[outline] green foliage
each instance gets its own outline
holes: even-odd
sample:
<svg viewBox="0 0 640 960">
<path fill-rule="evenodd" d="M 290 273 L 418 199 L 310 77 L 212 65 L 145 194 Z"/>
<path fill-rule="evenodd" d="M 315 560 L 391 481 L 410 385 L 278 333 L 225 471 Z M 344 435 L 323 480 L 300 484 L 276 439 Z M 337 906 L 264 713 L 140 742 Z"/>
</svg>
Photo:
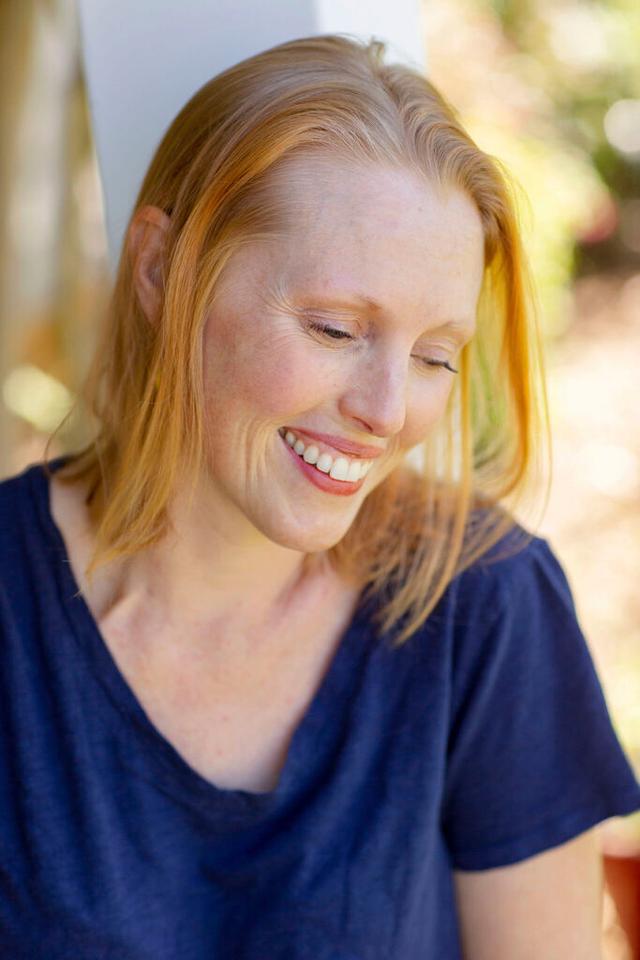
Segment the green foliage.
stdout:
<svg viewBox="0 0 640 960">
<path fill-rule="evenodd" d="M 549 335 L 561 334 L 568 321 L 568 290 L 577 267 L 583 262 L 582 245 L 587 243 L 589 268 L 608 267 L 612 259 L 606 243 L 617 243 L 607 235 L 615 230 L 616 210 L 640 191 L 640 156 L 622 154 L 606 138 L 604 119 L 609 108 L 618 100 L 640 98 L 640 4 L 635 0 L 444 0 L 436 5 L 440 15 L 461 26 L 448 55 L 439 53 L 443 67 L 467 75 L 457 79 L 463 102 L 459 103 L 462 118 L 480 146 L 504 161 L 533 203 L 522 202 L 521 215 L 525 240 L 539 288 L 543 327 Z M 455 74 L 442 78 L 443 87 L 456 83 Z"/>
</svg>

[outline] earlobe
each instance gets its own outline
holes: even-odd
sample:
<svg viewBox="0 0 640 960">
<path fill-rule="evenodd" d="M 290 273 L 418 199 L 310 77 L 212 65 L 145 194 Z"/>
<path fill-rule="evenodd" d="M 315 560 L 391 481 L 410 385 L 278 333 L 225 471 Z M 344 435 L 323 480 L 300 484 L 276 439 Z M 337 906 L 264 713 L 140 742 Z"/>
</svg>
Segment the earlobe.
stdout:
<svg viewBox="0 0 640 960">
<path fill-rule="evenodd" d="M 162 300 L 163 286 L 163 255 L 166 236 L 170 223 L 170 219 L 165 212 L 154 206 L 146 206 L 139 209 L 134 216 L 129 230 L 129 253 L 132 264 L 134 286 L 141 306 L 149 322 L 155 323 Z"/>
</svg>

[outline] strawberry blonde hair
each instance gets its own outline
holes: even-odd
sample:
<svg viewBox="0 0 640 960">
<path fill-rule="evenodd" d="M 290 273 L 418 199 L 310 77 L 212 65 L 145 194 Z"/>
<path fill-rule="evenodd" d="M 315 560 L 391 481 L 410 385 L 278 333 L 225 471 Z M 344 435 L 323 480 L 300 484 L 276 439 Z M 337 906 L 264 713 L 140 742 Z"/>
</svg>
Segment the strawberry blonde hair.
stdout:
<svg viewBox="0 0 640 960">
<path fill-rule="evenodd" d="M 509 531 L 521 533 L 511 511 L 522 503 L 541 462 L 539 441 L 548 437 L 547 409 L 532 292 L 517 221 L 513 187 L 500 164 L 477 147 L 442 96 L 421 73 L 405 65 L 384 63 L 385 43 L 341 34 L 308 37 L 280 44 L 236 64 L 206 83 L 181 110 L 159 143 L 133 209 L 152 204 L 171 216 L 162 261 L 163 300 L 160 322 L 154 327 L 145 317 L 135 292 L 129 230 L 122 249 L 114 288 L 91 366 L 79 396 L 97 422 L 95 438 L 55 473 L 63 482 L 90 481 L 89 508 L 95 532 L 95 550 L 86 574 L 109 561 L 130 556 L 160 540 L 169 529 L 167 506 L 180 473 L 196 478 L 202 465 L 204 448 L 202 333 L 223 267 L 243 243 L 282 236 L 288 211 L 272 185 L 288 160 L 309 152 L 361 165 L 389 165 L 425 176 L 433 185 L 463 189 L 478 209 L 484 231 L 485 269 L 478 307 L 477 334 L 460 354 L 460 370 L 444 416 L 422 446 L 420 464 L 408 458 L 367 496 L 347 534 L 326 555 L 341 576 L 380 598 L 375 620 L 400 646 L 424 623 L 453 577 L 484 556 Z"/>
</svg>

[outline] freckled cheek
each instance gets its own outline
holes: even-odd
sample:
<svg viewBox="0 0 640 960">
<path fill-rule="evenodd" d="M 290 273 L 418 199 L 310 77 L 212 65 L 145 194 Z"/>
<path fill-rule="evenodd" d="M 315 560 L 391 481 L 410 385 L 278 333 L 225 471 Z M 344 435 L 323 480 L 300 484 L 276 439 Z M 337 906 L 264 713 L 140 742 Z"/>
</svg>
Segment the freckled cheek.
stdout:
<svg viewBox="0 0 640 960">
<path fill-rule="evenodd" d="M 436 383 L 428 390 L 415 390 L 408 399 L 406 420 L 401 439 L 402 447 L 412 447 L 428 437 L 445 415 L 452 390 L 452 384 L 444 382 L 440 384 Z"/>
<path fill-rule="evenodd" d="M 276 366 L 267 376 L 262 372 L 257 372 L 255 379 L 249 384 L 250 398 L 255 405 L 260 405 L 267 417 L 278 419 L 305 410 L 314 405 L 317 400 L 317 394 L 302 370 L 291 370 Z"/>
<path fill-rule="evenodd" d="M 244 364 L 236 380 L 235 390 L 241 392 L 243 402 L 247 407 L 258 408 L 265 418 L 281 421 L 312 408 L 323 401 L 331 387 L 328 378 L 310 363 L 307 355 L 300 356 L 297 351 L 264 351 L 257 352 L 250 362 Z"/>
</svg>

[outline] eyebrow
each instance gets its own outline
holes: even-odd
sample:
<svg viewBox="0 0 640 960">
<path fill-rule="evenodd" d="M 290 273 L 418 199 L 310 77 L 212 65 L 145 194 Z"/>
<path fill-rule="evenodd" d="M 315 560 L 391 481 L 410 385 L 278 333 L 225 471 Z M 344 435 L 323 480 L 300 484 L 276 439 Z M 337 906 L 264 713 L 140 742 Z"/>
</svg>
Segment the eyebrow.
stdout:
<svg viewBox="0 0 640 960">
<path fill-rule="evenodd" d="M 375 313 L 379 314 L 385 312 L 384 306 L 374 299 L 364 295 L 356 294 L 340 297 L 335 296 L 306 294 L 296 296 L 295 300 L 299 302 L 304 301 L 311 301 L 319 306 L 325 306 L 329 308 L 348 309 L 355 307 L 361 310 L 364 309 L 370 313 Z M 445 320 L 431 328 L 427 332 L 448 332 L 461 337 L 473 337 L 476 328 L 473 321 L 455 318 Z"/>
</svg>

